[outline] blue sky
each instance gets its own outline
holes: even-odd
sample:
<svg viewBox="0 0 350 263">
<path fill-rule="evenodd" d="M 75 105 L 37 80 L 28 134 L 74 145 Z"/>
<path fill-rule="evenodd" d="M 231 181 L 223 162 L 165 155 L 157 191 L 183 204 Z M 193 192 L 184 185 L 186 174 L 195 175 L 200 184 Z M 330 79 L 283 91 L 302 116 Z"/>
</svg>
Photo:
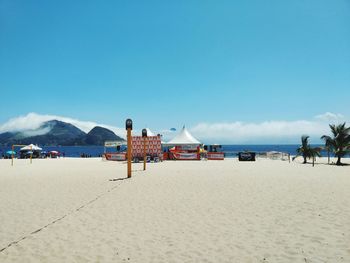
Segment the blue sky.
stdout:
<svg viewBox="0 0 350 263">
<path fill-rule="evenodd" d="M 0 87 L 1 93 L 0 124 L 18 116 L 26 115 L 30 112 L 62 116 L 122 127 L 126 118 L 131 116 L 137 129 L 146 126 L 158 130 L 185 125 L 196 128 L 200 124 L 230 124 L 239 122 L 257 124 L 276 121 L 293 122 L 301 120 L 314 121 L 314 117 L 327 112 L 340 115 L 346 120 L 350 119 L 350 2 L 346 0 L 325 1 L 319 0 L 271 1 L 41 1 L 0 0 Z"/>
</svg>

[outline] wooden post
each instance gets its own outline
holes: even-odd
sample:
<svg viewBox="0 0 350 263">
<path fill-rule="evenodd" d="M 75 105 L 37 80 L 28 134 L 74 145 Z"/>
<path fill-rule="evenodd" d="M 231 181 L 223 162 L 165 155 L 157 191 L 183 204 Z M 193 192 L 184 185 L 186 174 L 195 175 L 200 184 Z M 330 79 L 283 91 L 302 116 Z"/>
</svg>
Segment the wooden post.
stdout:
<svg viewBox="0 0 350 263">
<path fill-rule="evenodd" d="M 127 177 L 130 178 L 131 178 L 132 175 L 131 170 L 131 160 L 132 156 L 131 152 L 132 148 L 131 143 L 131 130 L 129 127 L 127 130 Z"/>
<path fill-rule="evenodd" d="M 327 148 L 328 161 L 328 165 L 330 162 L 330 151 L 328 146 Z"/>
<path fill-rule="evenodd" d="M 14 145 L 12 145 L 12 152 L 11 156 L 12 158 L 11 162 L 11 166 L 13 166 L 14 158 Z"/>
<path fill-rule="evenodd" d="M 33 156 L 32 145 L 31 147 L 31 151 L 30 160 L 31 165 L 32 163 L 32 154 Z"/>
<path fill-rule="evenodd" d="M 131 119 L 127 119 L 126 121 L 127 139 L 127 177 L 130 178 L 131 178 L 132 174 L 131 160 L 132 158 L 132 140 L 131 134 L 132 126 L 132 121 Z"/>
<path fill-rule="evenodd" d="M 14 164 L 14 153 L 13 155 L 14 151 L 14 147 L 23 147 L 27 145 L 23 145 L 15 144 L 13 146 L 12 144 L 12 149 L 11 160 L 12 158 L 11 163 L 12 167 Z M 30 156 L 30 163 L 32 163 L 32 153 Z M 31 150 L 32 152 L 32 148 L 31 146 Z"/>
<path fill-rule="evenodd" d="M 147 130 L 145 129 L 142 130 L 142 135 L 144 143 L 144 163 L 143 170 L 146 170 L 146 165 L 147 153 L 146 149 L 147 137 Z"/>
<path fill-rule="evenodd" d="M 147 137 L 142 138 L 144 139 L 144 156 L 143 160 L 144 159 L 143 169 L 145 172 L 146 168 L 146 161 L 147 157 L 146 146 L 146 141 Z"/>
</svg>

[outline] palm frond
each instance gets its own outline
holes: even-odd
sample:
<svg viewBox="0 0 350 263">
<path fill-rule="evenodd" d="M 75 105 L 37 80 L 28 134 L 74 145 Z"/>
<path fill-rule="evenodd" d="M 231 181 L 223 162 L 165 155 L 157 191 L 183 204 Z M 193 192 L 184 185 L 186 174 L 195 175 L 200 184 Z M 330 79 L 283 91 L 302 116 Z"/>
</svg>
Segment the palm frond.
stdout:
<svg viewBox="0 0 350 263">
<path fill-rule="evenodd" d="M 307 135 L 303 135 L 301 138 L 302 143 L 302 147 L 306 148 L 308 144 L 308 142 L 309 136 Z"/>
</svg>

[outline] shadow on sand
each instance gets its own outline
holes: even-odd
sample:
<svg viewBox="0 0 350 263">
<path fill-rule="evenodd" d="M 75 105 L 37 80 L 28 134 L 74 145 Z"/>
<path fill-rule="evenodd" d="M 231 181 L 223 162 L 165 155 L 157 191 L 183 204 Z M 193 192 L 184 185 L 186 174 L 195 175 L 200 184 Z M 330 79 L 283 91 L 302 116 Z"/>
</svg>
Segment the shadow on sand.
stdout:
<svg viewBox="0 0 350 263">
<path fill-rule="evenodd" d="M 125 178 L 119 178 L 109 179 L 109 181 L 120 181 L 125 180 L 130 178 L 127 177 Z"/>
</svg>

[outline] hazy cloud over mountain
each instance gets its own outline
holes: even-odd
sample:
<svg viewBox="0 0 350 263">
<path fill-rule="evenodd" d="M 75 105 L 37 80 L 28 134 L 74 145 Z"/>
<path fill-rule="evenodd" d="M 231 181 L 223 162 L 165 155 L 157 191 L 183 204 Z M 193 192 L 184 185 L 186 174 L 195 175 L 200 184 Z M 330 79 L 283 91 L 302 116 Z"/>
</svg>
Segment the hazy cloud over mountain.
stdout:
<svg viewBox="0 0 350 263">
<path fill-rule="evenodd" d="M 111 130 L 117 134 L 118 136 L 125 137 L 125 130 L 121 128 L 89 121 L 83 121 L 67 117 L 60 116 L 54 115 L 43 115 L 35 113 L 29 113 L 29 114 L 10 119 L 5 123 L 0 126 L 0 133 L 7 132 L 16 131 L 20 131 L 28 133 L 32 133 L 32 135 L 41 135 L 46 133 L 50 130 L 46 128 L 42 130 L 39 129 L 42 123 L 52 120 L 56 120 L 72 124 L 87 133 L 96 126 L 100 126 Z"/>
<path fill-rule="evenodd" d="M 320 143 L 320 135 L 329 134 L 329 123 L 340 123 L 348 120 L 343 114 L 327 112 L 326 113 L 318 115 L 308 120 L 282 121 L 278 120 L 274 120 L 256 123 L 257 122 L 241 122 L 237 121 L 233 122 L 200 123 L 188 128 L 196 138 L 205 143 L 240 144 L 278 144 L 299 143 L 300 137 L 305 134 L 310 135 L 312 143 Z M 48 127 L 41 128 L 41 123 L 51 120 L 57 120 L 70 123 L 87 133 L 95 126 L 99 126 L 104 127 L 113 131 L 119 136 L 125 138 L 125 132 L 124 128 L 116 127 L 89 121 L 83 121 L 72 118 L 53 115 L 42 115 L 34 113 L 29 114 L 10 119 L 5 123 L 0 126 L 0 133 L 11 131 L 22 131 L 31 136 L 44 134 L 50 131 Z M 168 141 L 177 134 L 181 127 L 180 126 L 176 132 L 172 132 L 168 129 L 157 130 L 150 128 L 154 134 L 161 133 L 164 141 Z M 141 132 L 135 129 L 132 134 L 138 134 Z"/>
</svg>

